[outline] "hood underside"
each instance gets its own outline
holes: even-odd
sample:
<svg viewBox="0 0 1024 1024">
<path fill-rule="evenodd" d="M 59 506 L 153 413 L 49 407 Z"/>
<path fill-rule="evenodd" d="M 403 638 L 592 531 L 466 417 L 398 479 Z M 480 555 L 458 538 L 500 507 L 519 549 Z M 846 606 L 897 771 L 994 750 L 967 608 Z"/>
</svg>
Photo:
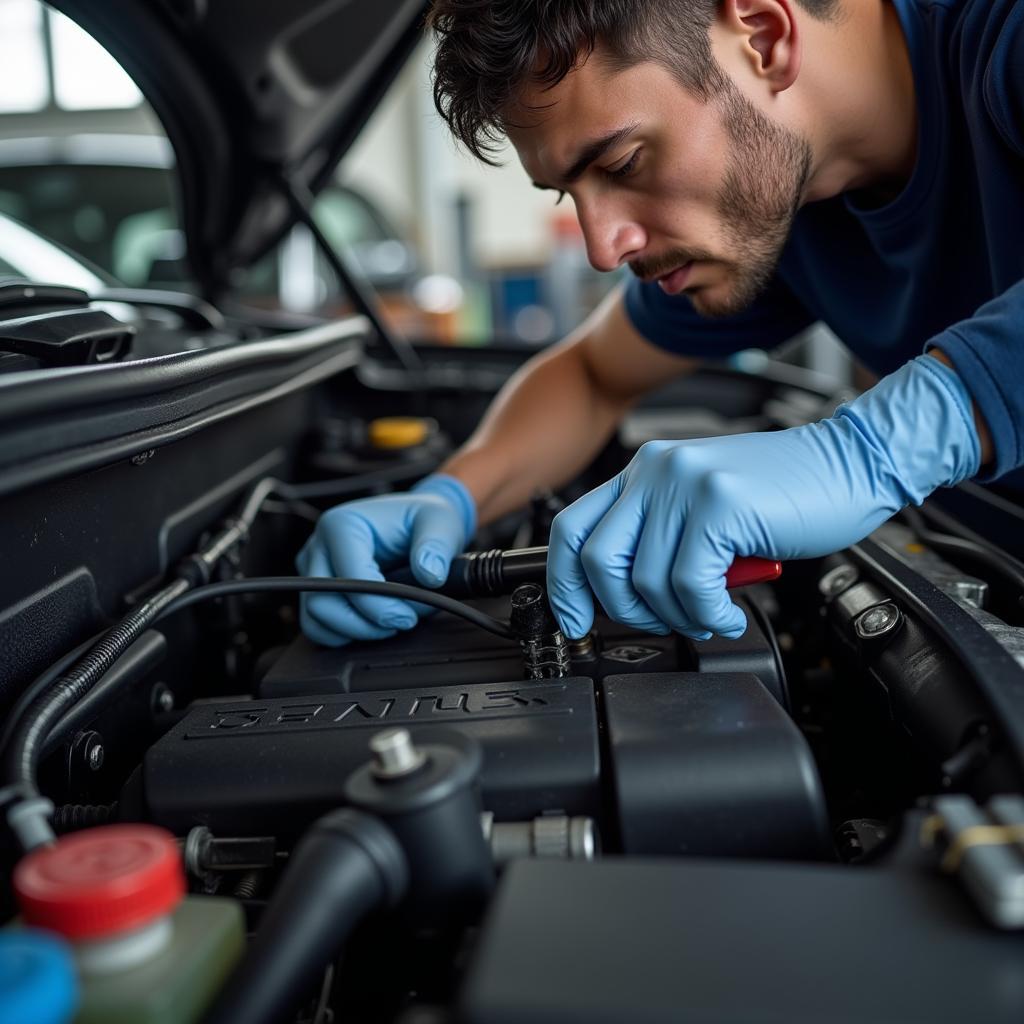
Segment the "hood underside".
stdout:
<svg viewBox="0 0 1024 1024">
<path fill-rule="evenodd" d="M 292 0 L 288 3 L 250 0 L 55 0 L 51 5 L 69 15 L 106 47 L 137 83 L 162 123 L 176 154 L 182 206 L 182 218 L 192 270 L 208 295 L 222 293 L 233 269 L 250 264 L 274 245 L 293 223 L 293 216 L 279 188 L 282 177 L 315 194 L 326 182 L 421 37 L 427 0 Z"/>
</svg>

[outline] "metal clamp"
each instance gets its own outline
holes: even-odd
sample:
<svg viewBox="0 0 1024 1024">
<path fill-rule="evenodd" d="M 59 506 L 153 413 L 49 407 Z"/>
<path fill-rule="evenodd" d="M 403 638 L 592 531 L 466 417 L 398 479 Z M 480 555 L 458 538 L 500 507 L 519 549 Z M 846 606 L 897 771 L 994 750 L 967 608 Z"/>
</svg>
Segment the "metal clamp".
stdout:
<svg viewBox="0 0 1024 1024">
<path fill-rule="evenodd" d="M 1016 796 L 993 797 L 983 809 L 969 797 L 962 795 L 937 797 L 933 802 L 934 813 L 923 821 L 919 838 L 923 848 L 941 850 L 940 868 L 945 872 L 958 874 L 976 904 L 992 924 L 1003 929 L 1024 928 L 1024 798 Z"/>
</svg>

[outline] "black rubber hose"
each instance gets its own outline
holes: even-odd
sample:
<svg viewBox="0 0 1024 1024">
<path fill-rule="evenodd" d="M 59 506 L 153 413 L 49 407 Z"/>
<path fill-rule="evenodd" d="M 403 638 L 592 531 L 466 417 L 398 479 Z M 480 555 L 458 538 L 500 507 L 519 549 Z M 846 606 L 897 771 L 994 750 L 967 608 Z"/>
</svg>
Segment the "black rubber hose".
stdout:
<svg viewBox="0 0 1024 1024">
<path fill-rule="evenodd" d="M 53 817 L 53 824 L 54 830 L 58 835 L 104 824 L 116 820 L 118 801 L 108 805 L 63 805 L 55 809 Z"/>
<path fill-rule="evenodd" d="M 36 769 L 41 752 L 51 730 L 69 709 L 87 693 L 118 658 L 160 614 L 162 610 L 190 588 L 187 579 L 178 579 L 161 590 L 104 633 L 95 645 L 68 672 L 57 679 L 52 688 L 40 695 L 26 710 L 21 720 L 15 727 L 4 759 L 4 777 L 12 785 L 20 786 L 24 798 L 31 799 L 38 795 L 36 783 Z"/>
<path fill-rule="evenodd" d="M 248 951 L 225 984 L 204 1019 L 205 1024 L 266 1024 L 291 1018 L 327 965 L 335 960 L 358 924 L 372 912 L 396 906 L 408 887 L 408 866 L 401 847 L 388 828 L 371 816 L 349 808 L 330 813 L 314 823 L 294 851 Z"/>
</svg>

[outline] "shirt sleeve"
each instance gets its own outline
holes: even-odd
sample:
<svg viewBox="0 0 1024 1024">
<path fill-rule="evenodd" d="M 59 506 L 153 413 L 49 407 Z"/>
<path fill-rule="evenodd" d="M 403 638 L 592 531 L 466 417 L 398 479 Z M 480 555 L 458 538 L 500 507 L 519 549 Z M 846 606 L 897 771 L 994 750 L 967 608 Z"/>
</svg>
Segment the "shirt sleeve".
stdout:
<svg viewBox="0 0 1024 1024">
<path fill-rule="evenodd" d="M 700 317 L 687 295 L 669 296 L 655 283 L 645 283 L 633 277 L 628 283 L 625 294 L 625 307 L 632 324 L 642 336 L 655 345 L 673 354 L 703 358 L 722 358 L 739 351 L 751 348 L 769 349 L 787 340 L 814 322 L 816 318 L 809 313 L 780 279 L 776 276 L 766 290 L 748 309 L 734 316 L 714 319 Z"/>
<path fill-rule="evenodd" d="M 992 480 L 1024 464 L 1024 280 L 981 307 L 973 317 L 952 326 L 930 339 L 925 348 L 938 348 L 950 358 L 985 419 L 992 437 L 995 451 L 995 465 L 982 479 Z"/>
<path fill-rule="evenodd" d="M 988 111 L 1006 143 L 1020 155 L 1024 155 L 1024 4 L 1015 3 L 1001 26 L 985 67 L 981 83 L 981 89 Z"/>
</svg>

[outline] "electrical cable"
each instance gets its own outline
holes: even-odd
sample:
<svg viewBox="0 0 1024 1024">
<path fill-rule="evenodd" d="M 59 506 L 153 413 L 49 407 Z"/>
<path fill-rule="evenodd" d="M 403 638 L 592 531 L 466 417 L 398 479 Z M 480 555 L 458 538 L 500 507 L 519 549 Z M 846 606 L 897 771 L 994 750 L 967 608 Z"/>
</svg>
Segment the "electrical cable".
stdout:
<svg viewBox="0 0 1024 1024">
<path fill-rule="evenodd" d="M 237 594 L 264 592 L 313 592 L 360 593 L 393 597 L 429 605 L 458 616 L 503 639 L 516 639 L 515 635 L 509 625 L 462 602 L 425 588 L 399 583 L 338 578 L 310 577 L 256 577 L 208 584 L 198 587 L 178 597 L 162 610 L 157 621 L 201 601 Z"/>
</svg>

